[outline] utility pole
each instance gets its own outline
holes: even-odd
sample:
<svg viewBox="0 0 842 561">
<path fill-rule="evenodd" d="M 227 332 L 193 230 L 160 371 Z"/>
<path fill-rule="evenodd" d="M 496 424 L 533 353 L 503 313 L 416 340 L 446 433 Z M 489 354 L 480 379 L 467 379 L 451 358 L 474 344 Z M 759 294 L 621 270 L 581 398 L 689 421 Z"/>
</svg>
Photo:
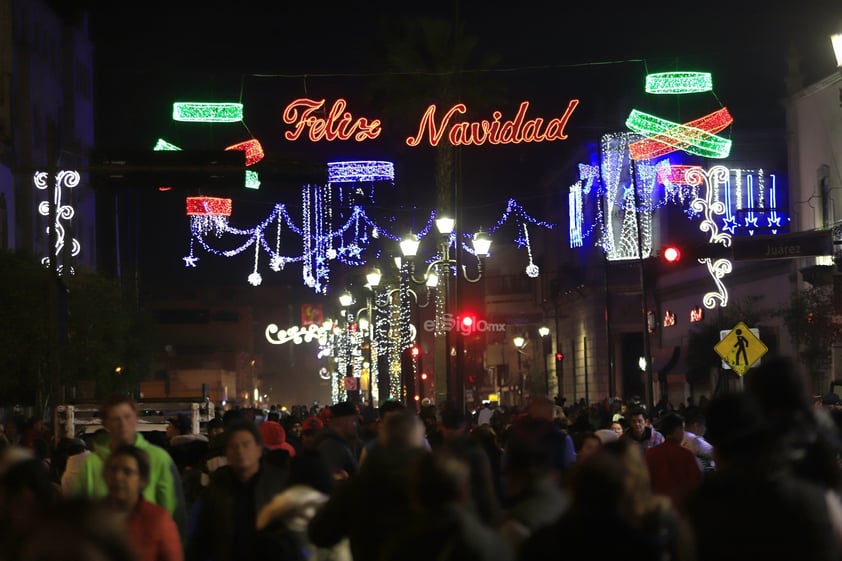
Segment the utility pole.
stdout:
<svg viewBox="0 0 842 561">
<path fill-rule="evenodd" d="M 47 253 L 49 257 L 48 311 L 49 341 L 46 376 L 39 376 L 38 387 L 39 396 L 38 405 L 42 414 L 49 405 L 57 405 L 61 398 L 62 368 L 62 355 L 67 335 L 67 292 L 61 277 L 56 249 L 58 242 L 58 232 L 56 226 L 58 209 L 56 208 L 57 198 L 57 188 L 58 134 L 56 122 L 48 118 L 46 136 L 47 158 L 48 239 Z"/>
</svg>

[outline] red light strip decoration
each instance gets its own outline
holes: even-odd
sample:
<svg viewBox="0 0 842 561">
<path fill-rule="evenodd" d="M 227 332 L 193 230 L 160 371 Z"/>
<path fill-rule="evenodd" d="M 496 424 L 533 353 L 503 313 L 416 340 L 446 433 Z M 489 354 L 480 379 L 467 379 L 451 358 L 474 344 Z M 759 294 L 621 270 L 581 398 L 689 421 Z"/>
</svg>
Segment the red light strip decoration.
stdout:
<svg viewBox="0 0 842 561">
<path fill-rule="evenodd" d="M 677 147 L 667 134 L 642 139 L 630 144 L 629 148 L 632 159 L 637 160 L 654 159 L 686 147 L 684 143 Z M 733 119 L 726 107 L 693 121 L 687 122 L 684 126 L 700 129 L 714 134 L 720 132 L 732 123 Z"/>
<path fill-rule="evenodd" d="M 212 197 L 186 197 L 186 214 L 189 216 L 222 216 L 227 217 L 231 215 L 232 211 L 232 199 Z"/>
<path fill-rule="evenodd" d="M 250 166 L 255 164 L 263 159 L 265 155 L 260 142 L 256 139 L 249 140 L 234 144 L 225 148 L 226 151 L 236 150 L 245 151 L 245 165 Z"/>
<path fill-rule="evenodd" d="M 688 179 L 686 176 L 687 172 L 692 169 L 701 169 L 700 166 L 689 165 L 671 164 L 666 160 L 666 165 L 660 165 L 656 166 L 656 169 L 659 181 L 663 184 L 682 185 L 688 185 Z M 695 175 L 692 180 L 697 180 Z"/>
<path fill-rule="evenodd" d="M 430 145 L 436 147 L 444 136 L 453 146 L 513 144 L 563 140 L 569 137 L 563 132 L 569 119 L 579 103 L 579 99 L 571 99 L 562 115 L 548 120 L 538 117 L 527 120 L 526 115 L 529 108 L 529 101 L 523 101 L 513 119 L 501 122 L 502 111 L 493 111 L 491 120 L 457 122 L 451 125 L 450 120 L 457 114 L 465 114 L 467 110 L 466 104 L 460 103 L 450 108 L 437 123 L 435 117 L 437 106 L 434 104 L 429 106 L 422 117 L 417 134 L 406 138 L 406 145 L 415 147 L 420 144 L 425 134 Z"/>
<path fill-rule="evenodd" d="M 706 129 L 721 130 L 728 126 L 733 120 L 725 107 L 718 111 L 699 119 L 706 128 L 697 127 L 690 124 L 680 124 L 633 109 L 626 122 L 626 126 L 633 131 L 649 136 L 648 140 L 655 140 L 661 147 L 670 148 L 669 152 L 680 149 L 688 153 L 711 158 L 726 158 L 730 153 L 731 141 L 716 135 Z M 659 149 L 648 152 L 643 151 L 632 153 L 630 145 L 630 152 L 633 160 L 651 159 L 650 153 L 658 155 Z"/>
<path fill-rule="evenodd" d="M 190 218 L 192 231 L 198 231 L 206 234 L 212 231 L 219 237 L 228 228 L 228 219 L 232 211 L 232 199 L 209 197 L 186 197 L 186 213 Z M 198 258 L 193 255 L 193 245 L 191 237 L 190 254 L 184 258 L 186 266 L 195 268 Z"/>
</svg>

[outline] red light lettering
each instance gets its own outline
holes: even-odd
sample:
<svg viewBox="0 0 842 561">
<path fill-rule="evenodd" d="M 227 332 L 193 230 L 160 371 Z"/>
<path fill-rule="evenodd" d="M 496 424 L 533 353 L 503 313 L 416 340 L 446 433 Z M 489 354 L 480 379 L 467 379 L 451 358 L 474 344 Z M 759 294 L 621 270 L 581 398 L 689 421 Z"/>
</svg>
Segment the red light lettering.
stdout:
<svg viewBox="0 0 842 561">
<path fill-rule="evenodd" d="M 499 110 L 492 113 L 492 120 L 470 121 L 450 123 L 456 113 L 463 114 L 467 111 L 466 105 L 461 103 L 455 105 L 441 117 L 440 121 L 436 121 L 436 104 L 430 105 L 422 116 L 416 135 L 406 138 L 407 146 L 418 146 L 425 137 L 431 146 L 437 146 L 445 135 L 450 143 L 455 146 L 512 144 L 550 141 L 567 139 L 564 129 L 573 112 L 579 104 L 579 99 L 571 99 L 561 117 L 553 118 L 546 121 L 542 118 L 526 119 L 530 103 L 523 101 L 513 119 L 501 122 L 502 114 Z"/>
<path fill-rule="evenodd" d="M 318 101 L 305 98 L 301 98 L 293 101 L 285 107 L 282 117 L 284 124 L 293 125 L 293 130 L 285 131 L 284 136 L 286 140 L 294 141 L 301 137 L 304 130 L 308 128 L 308 137 L 313 143 L 324 139 L 328 141 L 353 139 L 359 141 L 375 139 L 381 134 L 380 120 L 375 119 L 359 118 L 355 119 L 350 111 L 346 111 L 347 103 L 344 99 L 337 99 L 331 107 L 326 118 L 319 117 L 313 113 L 325 107 L 325 99 Z"/>
</svg>

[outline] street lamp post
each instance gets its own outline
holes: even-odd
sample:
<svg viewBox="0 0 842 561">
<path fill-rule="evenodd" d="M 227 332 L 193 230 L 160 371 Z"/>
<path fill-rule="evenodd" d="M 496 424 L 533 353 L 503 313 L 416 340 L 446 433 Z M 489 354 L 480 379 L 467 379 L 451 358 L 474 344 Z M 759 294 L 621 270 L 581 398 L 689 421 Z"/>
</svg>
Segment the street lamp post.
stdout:
<svg viewBox="0 0 842 561">
<path fill-rule="evenodd" d="M 537 330 L 542 339 L 542 349 L 543 353 L 542 357 L 544 366 L 545 390 L 548 397 L 550 397 L 549 373 L 547 361 L 547 355 L 550 354 L 551 350 L 549 343 L 550 328 L 542 326 Z"/>
<path fill-rule="evenodd" d="M 417 284 L 423 284 L 432 287 L 443 285 L 437 297 L 443 299 L 442 309 L 449 311 L 450 293 L 450 267 L 455 265 L 456 273 L 454 291 L 458 294 L 459 275 L 469 283 L 479 282 L 483 273 L 483 260 L 489 253 L 491 240 L 481 229 L 473 237 L 472 243 L 477 262 L 476 276 L 470 276 L 467 267 L 461 261 L 461 245 L 462 241 L 457 233 L 455 240 L 452 234 L 456 224 L 454 219 L 444 216 L 436 218 L 436 227 L 441 237 L 438 249 L 438 257 L 428 264 L 422 276 L 417 278 L 414 264 L 420 242 L 413 233 L 400 242 L 401 250 L 409 265 L 408 279 Z M 448 355 L 451 354 L 451 332 L 441 334 L 437 333 L 436 344 L 436 387 L 437 401 L 441 395 L 459 409 L 464 409 L 465 402 L 464 387 L 464 338 L 456 335 L 454 349 L 456 366 L 452 369 Z M 455 255 L 451 256 L 450 247 L 452 243 L 456 244 Z"/>
<path fill-rule="evenodd" d="M 525 378 L 522 369 L 522 365 L 521 354 L 526 343 L 525 337 L 517 335 L 513 339 L 513 343 L 516 349 L 518 371 L 520 391 L 520 401 L 523 405 L 525 389 Z"/>
<path fill-rule="evenodd" d="M 375 310 L 372 303 L 376 300 L 377 292 L 382 276 L 381 272 L 379 268 L 374 268 L 366 275 L 367 285 L 370 290 L 370 294 L 367 294 L 366 300 L 368 316 L 368 351 L 369 373 L 369 385 L 368 389 L 370 406 L 375 408 L 375 402 L 377 397 L 375 390 L 379 373 L 379 369 L 373 355 L 379 356 L 381 352 L 379 341 L 376 341 L 375 333 L 376 319 L 374 316 Z"/>
</svg>

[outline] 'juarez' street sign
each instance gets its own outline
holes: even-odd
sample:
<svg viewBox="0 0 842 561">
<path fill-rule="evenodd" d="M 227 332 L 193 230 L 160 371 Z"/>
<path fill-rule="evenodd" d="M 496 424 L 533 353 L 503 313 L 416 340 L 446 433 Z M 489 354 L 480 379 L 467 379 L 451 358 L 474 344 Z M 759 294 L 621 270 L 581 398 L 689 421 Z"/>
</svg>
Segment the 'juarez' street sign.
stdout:
<svg viewBox="0 0 842 561">
<path fill-rule="evenodd" d="M 832 234 L 831 230 L 802 232 L 769 236 L 747 237 L 732 237 L 733 260 L 770 259 L 781 259 L 814 256 L 826 256 L 833 255 L 833 245 Z"/>
</svg>

